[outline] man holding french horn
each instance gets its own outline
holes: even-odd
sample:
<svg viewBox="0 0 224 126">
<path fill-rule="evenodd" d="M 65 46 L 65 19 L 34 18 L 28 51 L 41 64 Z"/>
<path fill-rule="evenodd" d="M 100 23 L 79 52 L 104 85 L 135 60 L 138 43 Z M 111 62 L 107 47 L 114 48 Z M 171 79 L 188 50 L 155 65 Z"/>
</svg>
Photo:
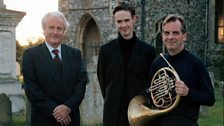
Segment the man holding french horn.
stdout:
<svg viewBox="0 0 224 126">
<path fill-rule="evenodd" d="M 151 98 L 150 103 L 154 108 L 160 112 L 151 119 L 151 126 L 198 126 L 198 120 L 200 105 L 212 106 L 215 102 L 214 90 L 210 78 L 209 74 L 205 66 L 201 60 L 187 50 L 184 46 L 186 39 L 187 34 L 186 29 L 185 22 L 184 18 L 180 15 L 176 14 L 172 14 L 167 16 L 163 22 L 162 27 L 162 39 L 168 54 L 162 55 L 155 60 L 152 65 L 152 68 L 150 72 L 150 78 L 151 82 L 148 91 Z M 174 102 L 173 104 L 169 103 L 172 101 Z"/>
</svg>

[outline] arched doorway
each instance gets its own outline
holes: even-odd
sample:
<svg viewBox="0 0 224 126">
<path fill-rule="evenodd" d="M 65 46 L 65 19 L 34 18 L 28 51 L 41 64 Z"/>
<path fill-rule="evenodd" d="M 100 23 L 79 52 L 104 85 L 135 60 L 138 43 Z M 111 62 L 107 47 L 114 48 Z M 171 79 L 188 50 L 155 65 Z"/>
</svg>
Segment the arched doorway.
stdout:
<svg viewBox="0 0 224 126">
<path fill-rule="evenodd" d="M 94 56 L 98 55 L 99 49 L 99 33 L 97 27 L 96 22 L 91 18 L 87 23 L 84 29 L 83 40 L 82 47 L 84 59 L 85 63 L 88 64 L 92 62 Z"/>
<path fill-rule="evenodd" d="M 100 44 L 100 34 L 98 26 L 92 15 L 87 13 L 88 14 L 84 14 L 81 19 L 77 29 L 77 42 L 79 43 L 79 47 L 82 52 L 84 61 L 86 65 L 87 65 L 93 62 L 95 56 L 97 56 L 99 51 Z"/>
</svg>

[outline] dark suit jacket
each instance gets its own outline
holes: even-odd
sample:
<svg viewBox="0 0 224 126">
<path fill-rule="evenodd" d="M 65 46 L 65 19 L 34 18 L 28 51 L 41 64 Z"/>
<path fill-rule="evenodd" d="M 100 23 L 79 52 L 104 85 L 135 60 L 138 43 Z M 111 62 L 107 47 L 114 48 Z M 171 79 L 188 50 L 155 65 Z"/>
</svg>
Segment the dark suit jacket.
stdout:
<svg viewBox="0 0 224 126">
<path fill-rule="evenodd" d="M 52 115 L 53 110 L 57 105 L 64 104 L 72 110 L 70 115 L 72 119 L 71 126 L 80 126 L 80 119 L 79 106 L 84 97 L 85 92 L 86 84 L 88 80 L 87 73 L 83 63 L 80 51 L 71 47 L 62 44 L 61 48 L 62 60 L 62 75 L 61 79 L 56 76 L 56 71 L 53 65 L 53 60 L 47 47 L 45 43 L 30 48 L 25 50 L 23 58 L 22 69 L 24 78 L 25 88 L 25 92 L 31 104 L 31 126 L 54 126 L 59 125 Z"/>
<path fill-rule="evenodd" d="M 102 46 L 101 47 L 98 59 L 98 64 L 97 73 L 99 82 L 101 89 L 102 94 L 104 101 L 103 124 L 105 126 L 116 126 L 118 114 L 119 112 L 120 100 L 123 94 L 122 94 L 125 76 L 125 66 L 123 60 L 122 53 L 119 44 L 118 39 L 116 39 Z M 126 79 L 128 86 L 129 98 L 132 98 L 138 94 L 146 89 L 149 70 L 152 62 L 156 56 L 154 47 L 153 47 L 146 43 L 137 39 L 136 44 L 132 52 L 127 68 L 127 74 Z"/>
</svg>

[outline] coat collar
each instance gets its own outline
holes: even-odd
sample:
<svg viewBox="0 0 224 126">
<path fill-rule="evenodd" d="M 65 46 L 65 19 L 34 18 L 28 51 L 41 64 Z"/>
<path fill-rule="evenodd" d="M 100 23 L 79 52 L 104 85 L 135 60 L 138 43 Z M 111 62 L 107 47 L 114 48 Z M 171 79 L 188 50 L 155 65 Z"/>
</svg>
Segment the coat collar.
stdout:
<svg viewBox="0 0 224 126">
<path fill-rule="evenodd" d="M 128 69 L 131 68 L 134 63 L 135 63 L 136 59 L 137 58 L 139 57 L 139 53 L 141 50 L 140 45 L 140 41 L 137 37 L 136 39 L 136 43 L 132 51 L 132 52 L 128 65 Z M 115 45 L 113 50 L 115 50 L 114 55 L 117 57 L 118 61 L 119 63 L 120 61 L 121 66 L 124 67 L 124 63 L 122 55 L 122 53 L 121 49 L 119 45 L 119 41 L 117 38 L 115 41 Z"/>
</svg>

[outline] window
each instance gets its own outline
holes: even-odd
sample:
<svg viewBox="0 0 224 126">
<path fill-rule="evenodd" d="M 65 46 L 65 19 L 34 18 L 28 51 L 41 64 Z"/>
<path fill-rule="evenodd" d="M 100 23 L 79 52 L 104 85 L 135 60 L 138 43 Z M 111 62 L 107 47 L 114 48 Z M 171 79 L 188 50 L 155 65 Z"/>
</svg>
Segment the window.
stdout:
<svg viewBox="0 0 224 126">
<path fill-rule="evenodd" d="M 215 13 L 216 19 L 215 17 L 216 21 L 215 19 L 216 26 L 215 31 L 216 42 L 222 44 L 224 44 L 224 13 L 223 8 L 224 10 L 223 5 L 223 0 L 216 0 L 216 4 L 215 2 L 216 6 L 215 12 L 216 14 Z"/>
</svg>

